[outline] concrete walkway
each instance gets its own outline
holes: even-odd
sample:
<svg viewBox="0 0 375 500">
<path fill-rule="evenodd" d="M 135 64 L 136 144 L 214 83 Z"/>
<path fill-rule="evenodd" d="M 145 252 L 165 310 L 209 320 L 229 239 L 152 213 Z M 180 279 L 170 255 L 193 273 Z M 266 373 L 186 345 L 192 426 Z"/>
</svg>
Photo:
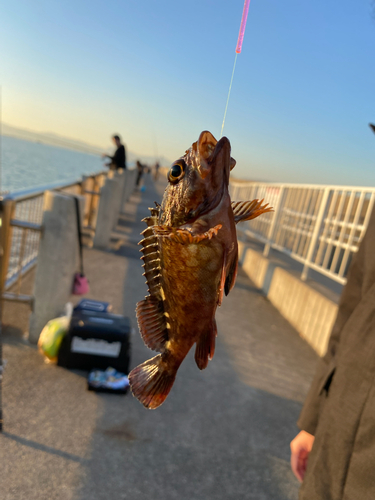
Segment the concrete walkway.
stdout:
<svg viewBox="0 0 375 500">
<path fill-rule="evenodd" d="M 298 484 L 289 469 L 289 443 L 297 431 L 295 423 L 314 371 L 317 356 L 240 271 L 235 288 L 217 313 L 219 332 L 216 355 L 205 371 L 200 372 L 195 365 L 192 351 L 180 368 L 176 382 L 165 404 L 155 411 L 147 411 L 132 396 L 100 395 L 86 391 L 85 372 L 73 372 L 45 363 L 35 348 L 10 331 L 5 339 L 4 356 L 7 360 L 4 381 L 4 406 L 5 432 L 0 437 L 0 500 L 143 500 L 149 498 L 155 500 L 297 500 Z M 136 328 L 135 305 L 147 292 L 142 273 L 138 242 L 140 232 L 145 226 L 140 222 L 153 202 L 161 199 L 163 183 L 154 186 L 151 179 L 146 179 L 146 193 L 135 193 L 126 207 L 126 215 L 121 217 L 109 251 L 85 250 L 86 270 L 91 286 L 91 297 L 112 301 L 115 311 L 130 315 L 134 328 L 132 367 L 154 355 L 144 346 Z"/>
</svg>

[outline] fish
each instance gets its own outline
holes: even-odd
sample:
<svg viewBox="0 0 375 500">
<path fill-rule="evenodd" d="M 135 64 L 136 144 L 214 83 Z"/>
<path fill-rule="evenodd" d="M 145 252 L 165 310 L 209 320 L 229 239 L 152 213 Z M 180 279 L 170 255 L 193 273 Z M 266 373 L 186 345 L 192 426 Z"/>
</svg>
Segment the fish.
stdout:
<svg viewBox="0 0 375 500">
<path fill-rule="evenodd" d="M 238 250 L 236 224 L 242 221 L 250 220 L 273 210 L 261 200 L 231 202 L 229 191 L 229 176 L 236 163 L 231 156 L 230 141 L 225 136 L 218 141 L 209 131 L 203 131 L 196 142 L 172 165 L 168 173 L 168 183 L 161 203 L 150 209 L 150 215 L 143 220 L 148 226 L 142 233 L 143 238 L 140 242 L 144 269 L 149 295 L 135 305 L 139 331 L 145 345 L 159 354 L 136 367 L 129 373 L 129 381 L 132 393 L 147 409 L 156 409 L 165 401 L 174 383 L 178 369 L 191 348 L 195 343 L 195 362 L 200 370 L 205 369 L 214 355 L 217 330 L 215 315 L 217 307 L 221 305 L 224 294 L 228 295 L 235 283 L 238 264 Z"/>
</svg>

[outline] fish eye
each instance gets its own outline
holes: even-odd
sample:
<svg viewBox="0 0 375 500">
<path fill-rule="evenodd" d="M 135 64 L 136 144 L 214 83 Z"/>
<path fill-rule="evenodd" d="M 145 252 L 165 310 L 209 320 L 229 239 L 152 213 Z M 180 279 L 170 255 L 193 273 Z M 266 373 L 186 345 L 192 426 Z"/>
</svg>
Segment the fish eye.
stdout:
<svg viewBox="0 0 375 500">
<path fill-rule="evenodd" d="M 177 162 L 171 166 L 171 168 L 168 174 L 168 180 L 172 183 L 174 183 L 178 181 L 183 176 L 185 169 L 185 163 L 182 159 L 182 161 Z"/>
</svg>

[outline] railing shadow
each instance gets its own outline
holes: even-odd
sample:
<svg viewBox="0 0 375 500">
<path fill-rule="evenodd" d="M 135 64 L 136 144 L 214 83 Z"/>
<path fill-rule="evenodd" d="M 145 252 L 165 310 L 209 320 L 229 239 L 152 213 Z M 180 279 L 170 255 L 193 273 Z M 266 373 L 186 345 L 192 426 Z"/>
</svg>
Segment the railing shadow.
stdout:
<svg viewBox="0 0 375 500">
<path fill-rule="evenodd" d="M 5 431 L 0 435 L 4 438 L 12 440 L 24 446 L 53 455 L 57 456 L 64 459 L 82 464 L 87 466 L 88 460 L 73 454 L 47 446 L 32 440 L 24 438 L 19 436 Z"/>
</svg>

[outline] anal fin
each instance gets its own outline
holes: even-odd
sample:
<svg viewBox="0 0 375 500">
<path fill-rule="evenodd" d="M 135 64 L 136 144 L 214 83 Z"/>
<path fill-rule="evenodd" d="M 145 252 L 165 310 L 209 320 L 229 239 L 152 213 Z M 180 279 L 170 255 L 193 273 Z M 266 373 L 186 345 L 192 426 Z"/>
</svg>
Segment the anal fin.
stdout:
<svg viewBox="0 0 375 500">
<path fill-rule="evenodd" d="M 248 201 L 232 202 L 231 205 L 234 215 L 235 223 L 236 223 L 253 219 L 261 215 L 261 214 L 273 211 L 273 208 L 268 206 L 268 204 L 262 205 L 264 200 L 256 200 Z"/>
<path fill-rule="evenodd" d="M 140 334 L 146 346 L 153 350 L 161 352 L 168 338 L 168 331 L 163 309 L 162 304 L 157 300 L 149 296 L 137 303 L 136 312 Z"/>
<path fill-rule="evenodd" d="M 195 360 L 198 367 L 201 371 L 207 367 L 209 361 L 213 358 L 215 350 L 215 341 L 217 334 L 217 328 L 215 319 L 213 319 L 212 325 L 210 330 L 209 330 L 200 337 L 196 344 L 195 356 Z"/>
</svg>

